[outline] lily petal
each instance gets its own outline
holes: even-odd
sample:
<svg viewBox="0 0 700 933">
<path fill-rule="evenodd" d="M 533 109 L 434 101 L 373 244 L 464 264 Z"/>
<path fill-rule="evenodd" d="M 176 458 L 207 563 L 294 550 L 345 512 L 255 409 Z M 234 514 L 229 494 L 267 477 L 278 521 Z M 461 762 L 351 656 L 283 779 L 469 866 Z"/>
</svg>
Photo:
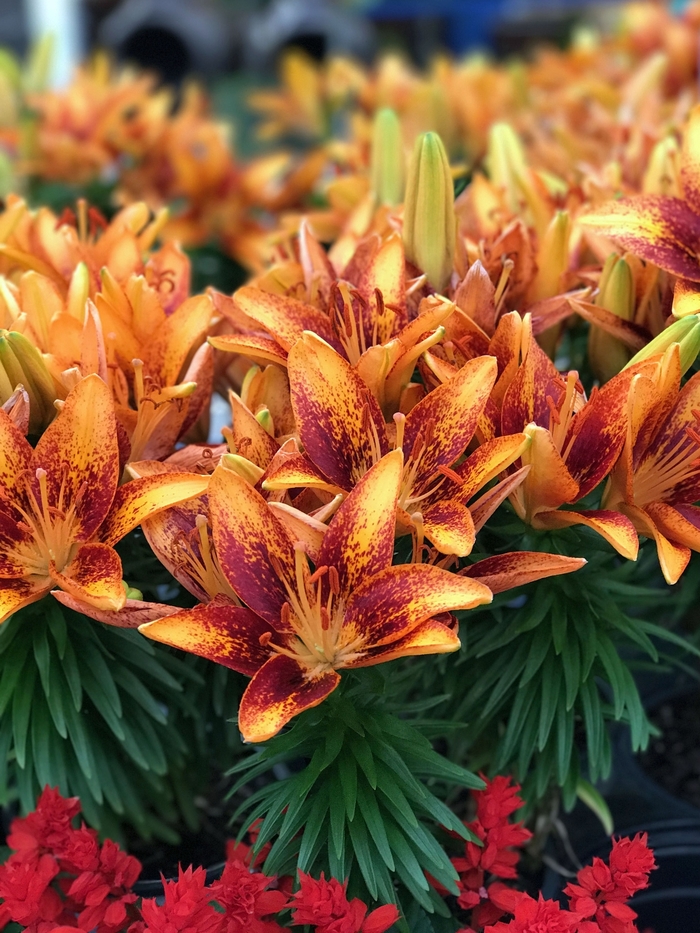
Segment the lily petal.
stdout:
<svg viewBox="0 0 700 933">
<path fill-rule="evenodd" d="M 422 442 L 417 460 L 418 468 L 414 489 L 417 494 L 421 493 L 429 484 L 440 466 L 450 466 L 464 451 L 473 436 L 497 376 L 497 366 L 495 358 L 487 356 L 468 361 L 450 381 L 441 385 L 431 392 L 411 410 L 406 418 L 403 449 L 407 460 L 411 457 L 416 442 L 421 436 Z"/>
<path fill-rule="evenodd" d="M 291 589 L 296 590 L 296 563 L 293 543 L 284 526 L 272 512 L 263 498 L 241 477 L 219 466 L 213 474 L 209 489 L 209 503 L 215 545 L 220 564 L 232 588 L 245 604 L 279 631 L 281 610 L 289 597 L 281 575 Z"/>
<path fill-rule="evenodd" d="M 423 513 L 423 527 L 425 535 L 441 554 L 451 554 L 463 557 L 470 553 L 474 545 L 476 533 L 473 520 L 469 509 L 459 501 L 446 499 L 436 503 Z"/>
<path fill-rule="evenodd" d="M 700 508 L 690 505 L 673 506 L 663 502 L 647 504 L 645 510 L 661 533 L 675 544 L 681 545 L 700 552 Z"/>
<path fill-rule="evenodd" d="M 327 478 L 342 489 L 349 490 L 389 448 L 383 418 L 376 401 L 362 380 L 348 363 L 326 343 L 314 334 L 305 333 L 290 352 L 288 362 L 291 398 L 300 439 L 308 455 Z"/>
<path fill-rule="evenodd" d="M 267 491 L 290 489 L 301 487 L 326 490 L 335 494 L 344 491 L 335 484 L 328 481 L 323 475 L 304 454 L 286 454 L 283 459 L 278 458 L 266 472 L 262 484 L 262 488 Z"/>
<path fill-rule="evenodd" d="M 148 342 L 143 356 L 144 370 L 152 376 L 157 376 L 162 386 L 174 385 L 192 347 L 203 341 L 214 311 L 211 299 L 208 295 L 199 295 L 186 300 L 175 312 L 168 316 Z"/>
<path fill-rule="evenodd" d="M 98 543 L 88 543 L 81 546 L 76 555 L 62 572 L 58 571 L 53 564 L 49 564 L 49 572 L 54 582 L 62 589 L 79 600 L 90 604 L 101 610 L 120 610 L 125 606 L 126 595 L 122 580 L 122 564 L 118 555 L 109 545 Z"/>
<path fill-rule="evenodd" d="M 260 424 L 252 413 L 235 393 L 230 392 L 229 396 L 232 412 L 232 424 L 233 438 L 237 453 L 264 469 L 268 467 L 278 449 L 278 444 Z"/>
<path fill-rule="evenodd" d="M 287 359 L 287 351 L 277 343 L 274 339 L 260 335 L 242 334 L 221 334 L 207 337 L 208 343 L 216 349 L 227 352 L 240 354 L 256 362 L 273 363 L 285 366 Z"/>
<path fill-rule="evenodd" d="M 0 623 L 5 621 L 18 610 L 40 599 L 49 592 L 52 584 L 49 579 L 41 583 L 36 583 L 26 579 L 1 579 L 0 584 Z"/>
<path fill-rule="evenodd" d="M 618 512 L 607 510 L 575 511 L 560 510 L 538 512 L 532 523 L 534 527 L 542 529 L 551 529 L 568 527 L 579 524 L 585 525 L 591 528 L 604 538 L 624 557 L 630 560 L 637 560 L 639 542 L 633 523 L 625 516 Z"/>
<path fill-rule="evenodd" d="M 179 611 L 165 618 L 147 622 L 138 628 L 141 633 L 151 639 L 205 658 L 249 676 L 254 675 L 270 657 L 270 650 L 262 646 L 260 640 L 275 634 L 274 629 L 257 615 L 248 609 L 237 606 L 232 602 L 220 597 L 210 603 Z"/>
<path fill-rule="evenodd" d="M 391 566 L 364 582 L 351 594 L 347 603 L 344 627 L 347 643 L 358 637 L 369 647 L 391 644 L 410 632 L 420 623 L 439 613 L 472 608 L 492 601 L 492 593 L 487 587 L 477 582 L 431 565 L 423 564 Z"/>
<path fill-rule="evenodd" d="M 305 710 L 319 705 L 339 685 L 340 677 L 335 671 L 331 670 L 315 678 L 307 678 L 308 671 L 291 658 L 277 655 L 266 662 L 250 682 L 241 700 L 238 718 L 239 728 L 246 742 L 264 742 L 279 732 L 292 718 Z"/>
<path fill-rule="evenodd" d="M 645 536 L 654 540 L 656 544 L 659 563 L 666 582 L 671 585 L 676 583 L 688 565 L 691 555 L 691 549 L 683 544 L 676 544 L 663 534 L 650 514 L 644 510 L 630 505 L 625 505 L 625 511 L 633 522 L 636 529 Z"/>
<path fill-rule="evenodd" d="M 692 281 L 700 281 L 700 264 L 697 257 L 700 252 L 700 232 L 698 228 L 698 215 L 680 198 L 655 195 L 643 195 L 611 202 L 579 218 L 579 223 L 587 228 L 610 237 L 629 251 L 671 273 Z"/>
<path fill-rule="evenodd" d="M 139 600 L 127 599 L 122 609 L 118 610 L 101 610 L 61 590 L 51 590 L 51 595 L 59 602 L 72 610 L 102 623 L 124 628 L 136 628 L 145 623 L 171 615 L 180 611 L 178 607 L 166 604 L 154 603 Z"/>
<path fill-rule="evenodd" d="M 209 483 L 209 476 L 187 473 L 167 472 L 136 478 L 121 486 L 115 495 L 112 509 L 100 530 L 99 537 L 104 543 L 112 545 L 150 516 L 161 510 L 199 496 L 207 491 Z"/>
<path fill-rule="evenodd" d="M 39 468 L 45 470 L 49 505 L 58 509 L 74 508 L 76 516 L 75 540 L 86 540 L 92 536 L 108 514 L 116 492 L 119 475 L 119 452 L 116 421 L 110 390 L 97 375 L 90 375 L 79 382 L 69 394 L 60 413 L 43 434 L 34 451 L 30 468 L 34 471 Z M 32 477 L 31 481 L 38 503 L 42 499 L 37 479 Z"/>
<path fill-rule="evenodd" d="M 234 293 L 234 304 L 246 315 L 274 336 L 281 346 L 288 352 L 305 331 L 312 331 L 328 343 L 340 350 L 339 346 L 332 330 L 329 318 L 311 305 L 293 298 L 269 293 L 252 286 L 244 286 Z"/>
<path fill-rule="evenodd" d="M 464 575 L 482 582 L 495 594 L 545 578 L 570 573 L 581 568 L 588 562 L 584 559 L 538 552 L 521 551 L 497 555 L 477 562 L 462 571 Z"/>
<path fill-rule="evenodd" d="M 519 433 L 491 439 L 479 446 L 465 461 L 455 468 L 455 472 L 463 479 L 463 484 L 459 489 L 459 499 L 465 503 L 481 488 L 520 457 L 530 442 L 526 434 Z"/>
<path fill-rule="evenodd" d="M 480 530 L 505 499 L 513 495 L 518 488 L 524 481 L 532 467 L 526 465 L 508 475 L 500 482 L 489 489 L 470 504 L 470 509 L 476 533 Z"/>
<path fill-rule="evenodd" d="M 443 653 L 450 653 L 458 650 L 461 645 L 457 628 L 445 624 L 436 619 L 429 619 L 417 626 L 402 638 L 388 645 L 368 650 L 360 661 L 347 665 L 351 667 L 366 667 L 392 660 L 396 658 L 410 656 Z"/>
<path fill-rule="evenodd" d="M 341 505 L 332 520 L 324 538 L 319 555 L 319 566 L 335 567 L 339 575 L 340 591 L 343 596 L 353 593 L 363 580 L 390 566 L 394 548 L 395 514 L 403 467 L 402 451 L 396 450 L 389 453 L 368 471 Z"/>
<path fill-rule="evenodd" d="M 269 502 L 268 506 L 278 517 L 289 533 L 293 541 L 302 543 L 307 554 L 314 563 L 318 565 L 320 550 L 328 527 L 317 519 L 285 503 L 277 502 Z"/>
<path fill-rule="evenodd" d="M 524 466 L 530 466 L 530 470 L 521 487 L 521 491 L 525 502 L 525 514 L 520 515 L 527 521 L 531 521 L 533 516 L 542 509 L 555 509 L 563 504 L 575 501 L 578 494 L 578 484 L 572 476 L 563 461 L 548 430 L 533 424 L 526 426 L 524 433 L 532 440 L 529 446 L 524 452 L 521 459 Z"/>
</svg>

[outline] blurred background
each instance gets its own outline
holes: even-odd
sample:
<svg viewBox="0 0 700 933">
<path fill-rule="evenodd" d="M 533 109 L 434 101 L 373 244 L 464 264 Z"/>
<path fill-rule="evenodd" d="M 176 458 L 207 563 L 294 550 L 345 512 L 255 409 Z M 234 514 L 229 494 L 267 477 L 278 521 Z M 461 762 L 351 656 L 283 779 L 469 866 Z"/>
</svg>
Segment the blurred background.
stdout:
<svg viewBox="0 0 700 933">
<path fill-rule="evenodd" d="M 344 53 L 368 62 L 380 49 L 400 49 L 421 66 L 442 48 L 458 55 L 481 47 L 501 56 L 524 52 L 530 44 L 543 40 L 562 46 L 582 19 L 599 22 L 612 13 L 615 3 L 587 4 L 582 0 L 491 0 L 477 3 L 470 0 L 0 0 L 0 43 L 22 54 L 33 37 L 51 31 L 58 39 L 52 80 L 59 86 L 68 81 L 74 65 L 96 46 L 110 49 L 118 59 L 156 70 L 167 83 L 178 83 L 189 74 L 211 81 L 230 75 L 255 74 L 257 83 L 267 75 L 272 76 L 281 53 L 288 47 L 301 47 L 317 61 L 332 53 Z"/>
</svg>

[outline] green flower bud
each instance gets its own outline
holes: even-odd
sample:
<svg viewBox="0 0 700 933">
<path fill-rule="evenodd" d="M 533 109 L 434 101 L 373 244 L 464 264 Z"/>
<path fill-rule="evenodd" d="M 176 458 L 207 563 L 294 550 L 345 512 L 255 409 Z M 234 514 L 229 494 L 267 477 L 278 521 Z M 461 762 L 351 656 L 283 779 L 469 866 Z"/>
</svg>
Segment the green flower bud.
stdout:
<svg viewBox="0 0 700 933">
<path fill-rule="evenodd" d="M 395 205 L 402 203 L 404 197 L 405 181 L 405 165 L 401 127 L 400 122 L 395 112 L 389 108 L 383 108 L 376 113 L 373 126 L 371 157 L 371 186 L 380 204 Z"/>
<path fill-rule="evenodd" d="M 624 320 L 632 320 L 635 306 L 635 291 L 633 274 L 628 262 L 614 253 L 607 258 L 601 274 L 598 293 L 594 303 Z M 623 369 L 630 360 L 631 350 L 623 341 L 593 324 L 589 332 L 588 347 L 588 355 L 595 375 L 604 383 Z"/>
<path fill-rule="evenodd" d="M 55 415 L 54 401 L 56 397 L 54 384 L 40 353 L 24 335 L 14 331 L 0 330 L 0 403 L 4 403 L 19 385 L 23 386 L 29 398 L 30 406 L 29 432 L 37 435 L 48 425 Z"/>
<path fill-rule="evenodd" d="M 448 159 L 440 137 L 431 131 L 418 137 L 410 160 L 404 210 L 403 240 L 407 259 L 412 262 L 425 273 L 431 285 L 439 292 L 445 288 L 451 276 L 454 260 L 456 236 L 456 218 L 454 210 L 454 189 Z"/>
<path fill-rule="evenodd" d="M 673 323 L 635 355 L 628 365 L 629 366 L 655 356 L 663 354 L 667 349 L 675 343 L 679 344 L 681 369 L 683 375 L 691 367 L 700 352 L 700 314 L 691 314 L 683 317 Z"/>
</svg>

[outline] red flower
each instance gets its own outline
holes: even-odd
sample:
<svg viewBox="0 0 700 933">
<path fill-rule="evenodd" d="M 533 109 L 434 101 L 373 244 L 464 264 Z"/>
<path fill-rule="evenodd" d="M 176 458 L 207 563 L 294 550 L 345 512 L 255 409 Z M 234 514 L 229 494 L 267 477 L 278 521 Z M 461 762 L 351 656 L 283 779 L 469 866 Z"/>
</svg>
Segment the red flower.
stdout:
<svg viewBox="0 0 700 933">
<path fill-rule="evenodd" d="M 609 865 L 599 858 L 595 858 L 591 866 L 586 866 L 577 873 L 577 884 L 569 883 L 565 889 L 565 894 L 569 897 L 571 910 L 584 919 L 593 921 L 602 933 L 635 933 L 634 921 L 637 914 L 625 903 L 633 894 L 647 887 L 649 872 L 656 867 L 652 851 L 647 847 L 647 834 L 639 834 L 633 838 L 614 840 Z"/>
<path fill-rule="evenodd" d="M 558 902 L 547 900 L 543 900 L 541 895 L 538 901 L 524 894 L 515 910 L 515 918 L 508 923 L 500 922 L 485 928 L 484 933 L 572 933 L 576 930 L 579 918 L 561 908 Z"/>
<path fill-rule="evenodd" d="M 4 900 L 4 912 L 9 914 L 9 918 L 22 926 L 40 928 L 40 924 L 57 921 L 63 910 L 63 903 L 56 891 L 51 887 L 51 883 L 58 873 L 59 867 L 55 859 L 49 853 L 38 857 L 24 860 L 12 855 L 4 865 L 0 866 L 0 895 Z"/>
<path fill-rule="evenodd" d="M 276 933 L 282 929 L 276 922 L 263 919 L 284 909 L 288 900 L 287 896 L 279 890 L 266 890 L 276 880 L 261 873 L 252 873 L 243 862 L 235 860 L 227 862 L 221 879 L 212 885 L 210 891 L 211 897 L 225 909 L 225 918 L 221 933 Z"/>
<path fill-rule="evenodd" d="M 25 818 L 17 818 L 12 821 L 10 834 L 7 839 L 7 845 L 19 855 L 26 858 L 48 852 L 60 858 L 63 848 L 73 831 L 71 825 L 72 820 L 80 811 L 80 803 L 78 798 L 63 798 L 57 788 L 50 788 L 46 785 L 37 802 L 36 809 Z"/>
<path fill-rule="evenodd" d="M 221 933 L 224 917 L 210 904 L 211 892 L 205 886 L 206 874 L 203 868 L 194 870 L 190 866 L 185 872 L 180 867 L 178 880 L 167 882 L 163 879 L 165 898 L 164 904 L 160 905 L 153 899 L 143 900 L 141 907 L 141 913 L 146 925 L 141 933 Z"/>
<path fill-rule="evenodd" d="M 324 873 L 316 880 L 299 871 L 300 889 L 293 895 L 294 899 L 293 925 L 309 924 L 314 925 L 319 933 L 382 933 L 395 923 L 399 916 L 398 911 L 394 905 L 386 905 L 375 910 L 366 916 L 368 907 L 358 898 L 348 901 L 346 893 L 348 883 L 342 884 L 335 879 L 325 880 Z"/>
<path fill-rule="evenodd" d="M 511 785 L 511 776 L 497 776 L 492 780 L 487 779 L 485 775 L 481 774 L 481 778 L 487 783 L 486 789 L 479 791 L 474 791 L 473 795 L 477 803 L 477 819 L 484 829 L 489 830 L 507 822 L 510 815 L 523 805 L 523 801 L 518 795 L 521 786 L 516 784 Z"/>
<path fill-rule="evenodd" d="M 81 856 L 84 848 L 80 843 L 85 842 L 85 854 L 91 869 L 82 871 L 70 886 L 67 893 L 78 909 L 82 908 L 78 920 L 80 928 L 87 931 L 96 929 L 98 933 L 117 933 L 122 930 L 128 918 L 128 907 L 138 899 L 131 890 L 141 871 L 140 861 L 126 854 L 112 840 L 107 840 L 98 852 L 99 857 L 96 866 L 94 856 L 89 851 L 87 840 L 88 829 L 74 849 Z"/>
</svg>

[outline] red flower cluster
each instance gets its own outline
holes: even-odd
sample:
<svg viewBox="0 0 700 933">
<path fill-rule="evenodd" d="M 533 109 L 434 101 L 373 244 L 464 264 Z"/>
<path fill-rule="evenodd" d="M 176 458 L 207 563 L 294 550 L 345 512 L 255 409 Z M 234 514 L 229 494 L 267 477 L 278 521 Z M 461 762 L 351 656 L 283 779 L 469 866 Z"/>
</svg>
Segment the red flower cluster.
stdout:
<svg viewBox="0 0 700 933">
<path fill-rule="evenodd" d="M 524 804 L 518 795 L 519 785 L 512 785 L 510 777 L 498 776 L 490 781 L 482 775 L 487 785 L 484 790 L 472 792 L 477 808 L 476 819 L 466 825 L 482 841 L 483 846 L 467 841 L 464 857 L 453 858 L 452 863 L 460 875 L 458 905 L 465 910 L 471 910 L 471 925 L 473 929 L 480 929 L 499 920 L 507 913 L 513 913 L 520 894 L 496 879 L 516 879 L 520 848 L 531 838 L 531 833 L 520 823 L 510 823 L 510 816 Z"/>
<path fill-rule="evenodd" d="M 36 810 L 25 818 L 14 820 L 7 843 L 15 851 L 0 868 L 0 927 L 11 920 L 22 925 L 28 933 L 52 933 L 60 926 L 98 933 L 119 933 L 128 921 L 136 916 L 133 905 L 137 898 L 130 890 L 141 872 L 139 860 L 127 855 L 109 840 L 100 847 L 96 832 L 83 826 L 77 830 L 72 824 L 80 809 L 78 798 L 64 799 L 56 789 L 46 788 L 39 799 Z"/>
<path fill-rule="evenodd" d="M 466 843 L 464 857 L 451 859 L 460 876 L 458 906 L 470 912 L 470 924 L 458 933 L 623 933 L 636 933 L 636 914 L 626 903 L 635 894 L 648 886 L 650 872 L 656 867 L 652 851 L 648 847 L 646 834 L 614 841 L 608 864 L 599 858 L 578 872 L 577 883 L 568 884 L 564 892 L 570 901 L 567 909 L 553 900 L 535 899 L 495 879 L 516 879 L 520 849 L 532 835 L 521 823 L 510 823 L 510 816 L 523 804 L 517 792 L 521 789 L 506 777 L 497 777 L 492 781 L 486 780 L 486 789 L 473 793 L 477 808 L 477 819 L 466 825 L 484 844 Z M 510 921 L 502 922 L 507 914 L 513 915 Z"/>
<path fill-rule="evenodd" d="M 229 843 L 225 869 L 220 879 L 207 887 L 205 869 L 180 869 L 178 880 L 164 881 L 164 900 L 144 899 L 140 904 L 132 889 L 142 865 L 108 839 L 101 847 L 93 830 L 72 826 L 81 809 L 77 798 L 63 799 L 57 790 L 45 788 L 33 813 L 13 822 L 7 844 L 15 851 L 0 869 L 0 930 L 10 921 L 20 924 L 26 933 L 187 933 L 285 933 L 275 916 L 292 907 L 292 924 L 311 924 L 318 933 L 384 933 L 399 917 L 395 905 L 381 907 L 368 914 L 368 907 L 359 899 L 347 900 L 346 885 L 322 877 L 318 881 L 300 872 L 300 889 L 291 896 L 292 878 L 278 880 L 255 869 L 261 857 L 253 858 L 250 845 Z M 248 836 L 254 841 L 258 826 L 252 826 Z"/>
<path fill-rule="evenodd" d="M 320 879 L 316 880 L 300 871 L 300 888 L 293 896 L 293 925 L 312 924 L 318 933 L 385 933 L 399 918 L 398 909 L 393 905 L 386 905 L 376 909 L 367 916 L 367 906 L 358 898 L 348 901 L 346 892 L 347 884 L 343 884 L 332 878 L 327 882 L 322 872 Z"/>
</svg>

